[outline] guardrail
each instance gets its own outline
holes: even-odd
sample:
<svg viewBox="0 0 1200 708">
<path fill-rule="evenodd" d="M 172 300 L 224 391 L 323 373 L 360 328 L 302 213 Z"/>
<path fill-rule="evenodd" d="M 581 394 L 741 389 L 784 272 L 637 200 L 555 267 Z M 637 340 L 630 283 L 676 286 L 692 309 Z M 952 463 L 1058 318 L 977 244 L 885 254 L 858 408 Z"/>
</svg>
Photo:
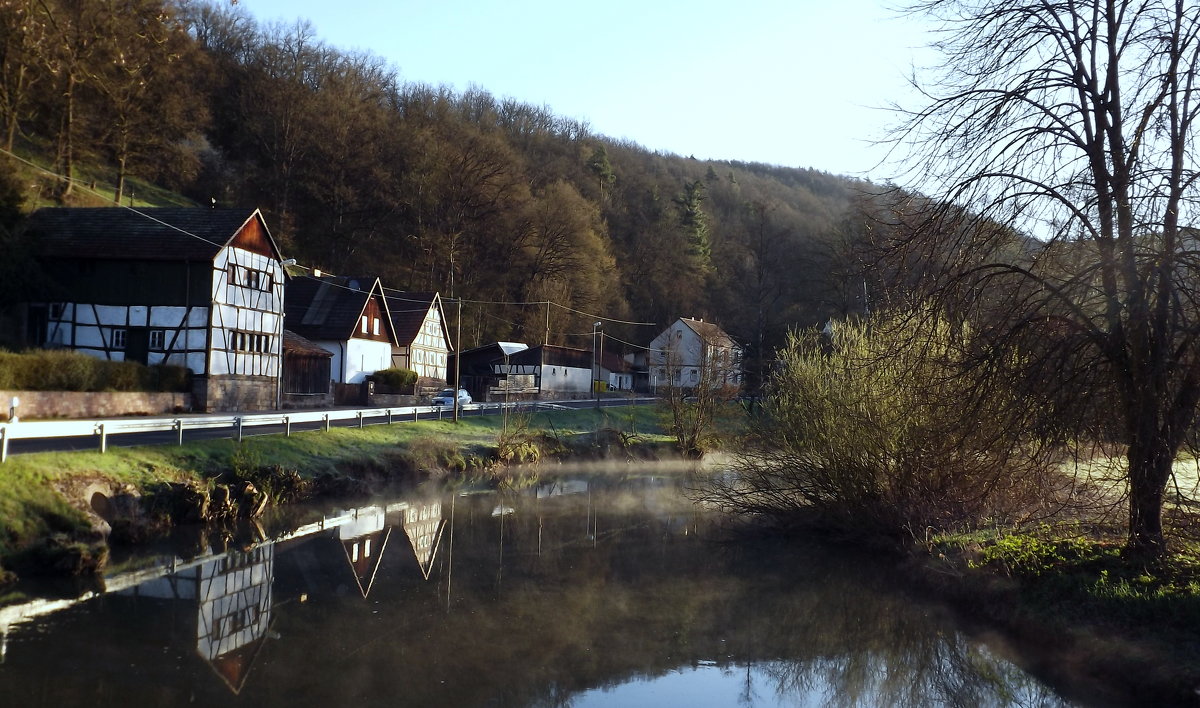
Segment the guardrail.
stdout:
<svg viewBox="0 0 1200 708">
<path fill-rule="evenodd" d="M 7 461 L 9 445 L 11 440 L 80 437 L 96 437 L 100 453 L 107 452 L 108 436 L 120 434 L 175 431 L 177 436 L 176 444 L 182 445 L 185 431 L 208 429 L 229 429 L 238 441 L 242 440 L 244 431 L 248 428 L 271 425 L 284 427 L 284 434 L 290 436 L 293 424 L 321 422 L 325 431 L 329 431 L 331 422 L 357 420 L 359 428 L 365 427 L 367 419 L 373 419 L 375 424 L 387 424 L 408 420 L 418 420 L 421 414 L 438 414 L 438 419 L 452 414 L 453 408 L 434 406 L 410 406 L 408 407 L 323 410 L 317 411 L 286 411 L 249 414 L 78 420 L 30 421 L 0 424 L 0 463 Z M 525 401 L 506 403 L 479 403 L 460 406 L 461 415 L 472 413 L 483 415 L 490 411 L 536 409 L 559 409 L 564 407 L 554 402 Z M 654 399 L 636 398 L 632 399 L 610 399 L 615 403 L 637 405 Z"/>
</svg>

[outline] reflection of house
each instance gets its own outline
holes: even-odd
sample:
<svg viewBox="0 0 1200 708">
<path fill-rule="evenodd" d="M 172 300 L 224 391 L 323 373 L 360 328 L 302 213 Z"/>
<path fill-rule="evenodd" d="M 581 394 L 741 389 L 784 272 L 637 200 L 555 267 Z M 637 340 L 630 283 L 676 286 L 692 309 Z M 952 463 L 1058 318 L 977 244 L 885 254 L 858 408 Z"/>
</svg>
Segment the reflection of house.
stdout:
<svg viewBox="0 0 1200 708">
<path fill-rule="evenodd" d="M 390 368 L 393 344 L 395 339 L 379 279 L 305 276 L 293 278 L 287 287 L 287 328 L 332 353 L 331 376 L 336 383 L 362 383 L 368 375 L 378 370 Z"/>
<path fill-rule="evenodd" d="M 368 596 L 372 587 L 391 533 L 391 528 L 386 525 L 386 511 L 381 507 L 377 506 L 356 510 L 353 520 L 338 527 L 335 534 L 343 547 L 347 559 L 354 571 L 358 587 L 364 598 Z"/>
<path fill-rule="evenodd" d="M 194 407 L 206 410 L 274 408 L 278 391 L 283 325 L 284 272 L 279 251 L 258 210 L 195 209 L 54 208 L 37 210 L 26 223 L 49 278 L 47 301 L 30 303 L 27 308 L 27 340 L 30 345 L 68 348 L 101 358 L 183 366 L 193 371 Z"/>
<path fill-rule="evenodd" d="M 443 519 L 440 500 L 427 503 L 411 505 L 403 511 L 403 528 L 412 548 L 424 578 L 428 581 L 446 523 Z"/>
<path fill-rule="evenodd" d="M 274 544 L 267 543 L 245 552 L 232 551 L 177 573 L 145 582 L 126 592 L 128 595 L 195 602 L 197 606 L 196 623 L 196 652 L 207 662 L 235 693 L 240 692 L 252 664 L 265 638 L 270 622 L 274 557 Z"/>
<path fill-rule="evenodd" d="M 423 293 L 402 292 L 385 295 L 397 340 L 392 355 L 392 366 L 417 372 L 419 387 L 443 387 L 447 380 L 447 362 L 449 353 L 452 349 L 440 297 L 437 293 Z"/>
<path fill-rule="evenodd" d="M 652 384 L 659 386 L 673 385 L 689 388 L 704 385 L 713 387 L 740 386 L 742 379 L 742 348 L 717 325 L 699 320 L 680 317 L 650 343 L 649 359 Z"/>
</svg>

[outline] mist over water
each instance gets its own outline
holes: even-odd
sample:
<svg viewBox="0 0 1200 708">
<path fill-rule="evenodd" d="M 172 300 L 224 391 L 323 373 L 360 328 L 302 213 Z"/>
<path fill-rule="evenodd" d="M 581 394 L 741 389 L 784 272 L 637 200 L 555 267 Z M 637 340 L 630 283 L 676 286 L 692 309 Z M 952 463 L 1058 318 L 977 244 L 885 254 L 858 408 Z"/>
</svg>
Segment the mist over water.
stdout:
<svg viewBox="0 0 1200 708">
<path fill-rule="evenodd" d="M 132 557 L 105 579 L 106 592 L 66 598 L 17 597 L 0 611 L 4 639 L 0 686 L 4 706 L 254 705 L 259 706 L 400 705 L 425 706 L 879 706 L 884 705 L 1057 706 L 1070 704 L 990 647 L 957 630 L 948 613 L 900 593 L 885 565 L 867 556 L 809 544 L 728 542 L 715 516 L 692 505 L 683 491 L 696 480 L 688 469 L 624 464 L 609 469 L 561 467 L 524 489 L 427 490 L 349 508 L 290 512 L 297 524 L 268 523 L 245 538 L 215 532 L 190 539 L 190 556 L 177 551 Z"/>
</svg>

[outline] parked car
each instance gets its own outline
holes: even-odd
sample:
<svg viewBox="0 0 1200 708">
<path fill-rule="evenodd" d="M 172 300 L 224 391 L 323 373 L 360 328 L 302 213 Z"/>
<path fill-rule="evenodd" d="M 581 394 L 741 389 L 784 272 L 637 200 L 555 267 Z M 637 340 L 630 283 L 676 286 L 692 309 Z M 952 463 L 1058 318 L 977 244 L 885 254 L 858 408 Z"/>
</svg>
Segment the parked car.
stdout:
<svg viewBox="0 0 1200 708">
<path fill-rule="evenodd" d="M 432 399 L 432 406 L 454 407 L 455 389 L 447 388 L 443 390 Z M 459 407 L 472 403 L 472 399 L 468 392 L 464 389 L 458 389 L 457 394 Z"/>
</svg>

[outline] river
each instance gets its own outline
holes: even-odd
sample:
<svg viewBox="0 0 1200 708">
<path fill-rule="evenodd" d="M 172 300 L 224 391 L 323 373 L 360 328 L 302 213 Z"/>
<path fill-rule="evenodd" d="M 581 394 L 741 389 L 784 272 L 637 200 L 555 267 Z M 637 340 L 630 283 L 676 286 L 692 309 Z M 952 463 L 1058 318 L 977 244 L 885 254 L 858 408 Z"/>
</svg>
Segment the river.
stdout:
<svg viewBox="0 0 1200 708">
<path fill-rule="evenodd" d="M 193 530 L 167 544 L 115 556 L 101 586 L 38 595 L 23 587 L 0 606 L 0 705 L 28 708 L 74 706 L 569 706 L 576 708 L 651 706 L 1077 706 L 1009 660 L 1009 652 L 960 630 L 949 611 L 900 590 L 887 562 L 815 543 L 728 542 L 717 519 L 686 501 L 687 475 L 638 466 L 602 471 L 565 470 L 524 488 L 497 491 L 432 488 L 349 508 L 299 509 L 232 532 Z"/>
</svg>

